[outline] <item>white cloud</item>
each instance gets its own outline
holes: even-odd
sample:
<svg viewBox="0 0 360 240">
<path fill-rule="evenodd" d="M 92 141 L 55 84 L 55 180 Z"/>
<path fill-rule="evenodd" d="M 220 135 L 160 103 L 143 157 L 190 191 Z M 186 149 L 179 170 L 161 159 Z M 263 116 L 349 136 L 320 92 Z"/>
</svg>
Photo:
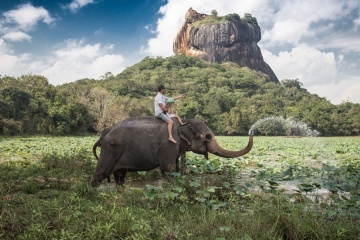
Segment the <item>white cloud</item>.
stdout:
<svg viewBox="0 0 360 240">
<path fill-rule="evenodd" d="M 318 42 L 314 42 L 312 45 L 320 49 L 336 49 L 341 52 L 344 53 L 350 53 L 355 52 L 360 53 L 360 43 L 359 45 L 360 37 L 358 36 L 354 36 L 348 35 L 344 33 L 345 34 L 334 36 L 330 39 L 328 38 L 319 40 Z"/>
<path fill-rule="evenodd" d="M 357 32 L 360 27 L 360 18 L 358 18 L 353 21 L 354 25 L 355 32 L 356 30 Z"/>
<path fill-rule="evenodd" d="M 30 41 L 31 41 L 31 36 L 23 32 L 19 31 L 14 31 L 16 32 L 10 32 L 3 35 L 3 39 L 5 39 L 7 40 L 16 42 L 25 40 Z"/>
<path fill-rule="evenodd" d="M 153 34 L 156 34 L 157 33 L 156 30 L 154 30 L 152 25 L 150 24 L 146 25 L 144 27 L 145 30 Z"/>
<path fill-rule="evenodd" d="M 0 37 L 0 56 L 4 55 L 9 53 L 10 49 L 9 45 L 2 39 Z"/>
<path fill-rule="evenodd" d="M 28 74 L 32 73 L 35 74 L 39 74 L 41 69 L 45 68 L 47 61 L 43 61 L 28 53 L 16 54 L 14 52 L 10 45 L 6 44 L 1 38 L 0 41 L 0 74 L 9 76 L 18 77 L 24 74 Z"/>
<path fill-rule="evenodd" d="M 263 38 L 264 42 L 268 42 L 272 45 L 285 43 L 296 44 L 304 37 L 314 36 L 334 26 L 330 23 L 327 27 L 321 26 L 318 28 L 311 28 L 312 24 L 324 21 L 333 21 L 340 18 L 345 14 L 347 14 L 352 10 L 356 9 L 355 1 L 352 0 L 345 2 L 334 0 L 327 0 L 319 1 L 306 0 L 302 1 L 284 1 L 283 4 L 277 12 L 273 15 L 274 26 L 264 31 Z"/>
<path fill-rule="evenodd" d="M 94 33 L 94 35 L 101 35 L 103 31 L 103 30 L 104 29 L 101 28 L 97 29 Z"/>
<path fill-rule="evenodd" d="M 11 45 L 7 44 L 0 38 L 0 71 L 1 75 L 5 75 L 17 77 L 24 74 L 30 73 L 34 73 L 34 74 L 38 73 L 39 69 L 43 69 L 44 65 L 41 61 L 37 60 L 31 55 L 27 53 L 19 54 L 17 56 L 11 48 Z"/>
<path fill-rule="evenodd" d="M 113 46 L 111 45 L 102 46 L 101 44 L 87 44 L 82 40 L 67 40 L 63 46 L 59 46 L 58 49 L 52 52 L 50 57 L 33 56 L 33 55 L 26 53 L 19 55 L 14 55 L 10 45 L 7 44 L 0 38 L 0 71 L 1 75 L 6 75 L 16 77 L 18 77 L 24 74 L 38 74 L 46 77 L 52 85 L 57 85 L 85 78 L 91 78 L 98 79 L 107 72 L 111 72 L 116 75 L 125 69 L 125 58 L 121 55 L 111 53 Z"/>
<path fill-rule="evenodd" d="M 3 14 L 4 18 L 4 22 L 10 25 L 14 23 L 16 29 L 22 29 L 25 31 L 29 31 L 40 21 L 41 21 L 47 24 L 51 24 L 54 20 L 50 15 L 48 11 L 42 7 L 35 7 L 30 4 L 22 4 L 24 5 L 19 5 L 16 9 L 7 11 Z"/>
<path fill-rule="evenodd" d="M 98 43 L 94 45 L 86 44 L 85 44 L 84 40 L 76 41 L 78 40 L 76 40 L 71 39 L 66 41 L 64 48 L 55 51 L 54 54 L 59 58 L 63 58 L 72 61 L 78 61 L 76 60 L 87 61 L 93 59 L 94 57 L 98 55 L 101 50 L 101 44 Z"/>
<path fill-rule="evenodd" d="M 70 11 L 74 13 L 78 11 L 80 9 L 86 6 L 87 5 L 94 3 L 94 0 L 73 0 L 69 5 L 68 3 L 67 8 L 71 10 Z"/>
<path fill-rule="evenodd" d="M 329 84 L 325 85 L 314 85 L 306 89 L 310 92 L 316 94 L 321 97 L 325 97 L 329 100 L 334 104 L 339 104 L 343 102 L 347 101 L 355 103 L 360 103 L 360 78 L 357 76 L 342 76 L 343 81 L 336 83 Z"/>
<path fill-rule="evenodd" d="M 340 55 L 336 60 L 334 54 L 331 52 L 326 53 L 306 45 L 302 44 L 294 48 L 289 52 L 285 51 L 275 55 L 268 51 L 263 51 L 263 55 L 265 60 L 272 68 L 277 75 L 279 79 L 298 79 L 309 92 L 316 94 L 329 100 L 334 104 L 339 104 L 345 101 L 360 103 L 360 77 L 347 75 L 340 72 L 337 64 L 343 62 L 344 55 Z"/>
<path fill-rule="evenodd" d="M 266 50 L 262 51 L 264 59 L 271 67 L 279 79 L 297 79 L 304 84 L 305 87 L 309 87 L 313 85 L 333 83 L 337 80 L 338 71 L 336 65 L 336 60 L 333 52 L 322 52 L 312 47 L 305 44 L 301 44 L 293 48 L 290 52 L 286 51 L 281 52 L 277 55 L 274 55 L 270 52 Z"/>
<path fill-rule="evenodd" d="M 2 17 L 0 17 L 0 34 L 3 34 L 1 39 L 14 42 L 27 41 L 31 41 L 32 37 L 27 33 L 34 30 L 34 28 L 39 22 L 43 22 L 49 25 L 55 21 L 51 16 L 47 10 L 42 7 L 35 7 L 30 4 L 21 4 L 23 5 L 18 5 L 15 9 L 4 12 Z"/>
<path fill-rule="evenodd" d="M 103 46 L 100 44 L 95 44 L 93 45 L 87 44 L 82 40 L 79 41 L 75 40 L 68 40 L 62 48 L 53 52 L 54 56 L 51 61 L 51 65 L 42 71 L 40 74 L 48 78 L 50 83 L 57 85 L 84 78 L 94 78 L 96 79 L 108 72 L 112 72 L 114 74 L 118 74 L 125 68 L 124 66 L 125 58 L 121 55 L 112 54 L 109 52 L 113 49 L 112 45 Z"/>
</svg>

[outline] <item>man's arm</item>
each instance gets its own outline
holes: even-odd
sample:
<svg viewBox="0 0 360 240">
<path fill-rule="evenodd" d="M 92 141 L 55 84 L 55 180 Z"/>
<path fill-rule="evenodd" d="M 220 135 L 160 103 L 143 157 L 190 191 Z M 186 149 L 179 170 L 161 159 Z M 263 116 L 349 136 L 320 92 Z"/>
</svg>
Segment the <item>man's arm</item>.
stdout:
<svg viewBox="0 0 360 240">
<path fill-rule="evenodd" d="M 165 112 L 169 111 L 168 110 L 162 103 L 159 103 L 159 107 Z"/>
<path fill-rule="evenodd" d="M 187 94 L 183 94 L 173 97 L 174 100 L 187 96 Z"/>
</svg>

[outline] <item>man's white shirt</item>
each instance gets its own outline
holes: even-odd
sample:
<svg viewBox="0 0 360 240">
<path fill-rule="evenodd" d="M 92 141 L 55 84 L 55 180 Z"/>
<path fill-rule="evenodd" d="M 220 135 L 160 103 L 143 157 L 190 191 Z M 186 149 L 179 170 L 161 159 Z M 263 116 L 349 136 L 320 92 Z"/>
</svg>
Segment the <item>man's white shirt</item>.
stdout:
<svg viewBox="0 0 360 240">
<path fill-rule="evenodd" d="M 155 106 L 155 116 L 156 116 L 160 115 L 163 111 L 160 107 L 159 105 L 160 103 L 163 104 L 164 107 L 166 103 L 166 100 L 169 98 L 159 92 L 158 93 L 155 98 L 154 102 Z"/>
</svg>

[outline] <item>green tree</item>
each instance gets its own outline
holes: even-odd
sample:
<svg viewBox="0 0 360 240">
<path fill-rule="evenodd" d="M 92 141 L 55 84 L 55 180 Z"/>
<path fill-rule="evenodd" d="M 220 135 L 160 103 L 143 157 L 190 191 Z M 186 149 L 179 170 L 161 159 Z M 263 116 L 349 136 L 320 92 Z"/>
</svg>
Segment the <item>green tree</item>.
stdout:
<svg viewBox="0 0 360 240">
<path fill-rule="evenodd" d="M 3 116 L 5 117 L 14 119 L 15 121 L 20 120 L 28 114 L 29 114 L 30 95 L 27 93 L 23 91 L 17 89 L 13 87 L 9 87 L 11 88 L 7 88 L 0 91 L 0 95 L 3 103 L 3 106 L 6 106 L 7 109 L 3 112 Z"/>
<path fill-rule="evenodd" d="M 257 20 L 257 19 L 250 14 L 249 13 L 245 13 L 243 18 L 241 19 L 249 23 L 256 25 L 258 25 Z"/>
<path fill-rule="evenodd" d="M 229 21 L 234 20 L 239 21 L 240 20 L 240 16 L 238 14 L 234 13 L 230 14 L 225 15 L 225 17 L 224 18 Z"/>
<path fill-rule="evenodd" d="M 211 15 L 213 18 L 217 18 L 218 14 L 219 13 L 215 10 L 213 10 L 211 11 Z"/>
</svg>

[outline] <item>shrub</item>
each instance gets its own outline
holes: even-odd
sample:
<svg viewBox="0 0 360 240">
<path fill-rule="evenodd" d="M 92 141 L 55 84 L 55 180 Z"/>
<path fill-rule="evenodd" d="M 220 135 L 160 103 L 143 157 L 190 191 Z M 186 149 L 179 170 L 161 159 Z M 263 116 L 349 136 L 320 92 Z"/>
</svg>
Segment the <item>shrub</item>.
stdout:
<svg viewBox="0 0 360 240">
<path fill-rule="evenodd" d="M 238 14 L 234 13 L 232 14 L 228 14 L 224 16 L 225 19 L 229 21 L 233 20 L 238 21 L 240 21 L 240 16 Z"/>
</svg>

